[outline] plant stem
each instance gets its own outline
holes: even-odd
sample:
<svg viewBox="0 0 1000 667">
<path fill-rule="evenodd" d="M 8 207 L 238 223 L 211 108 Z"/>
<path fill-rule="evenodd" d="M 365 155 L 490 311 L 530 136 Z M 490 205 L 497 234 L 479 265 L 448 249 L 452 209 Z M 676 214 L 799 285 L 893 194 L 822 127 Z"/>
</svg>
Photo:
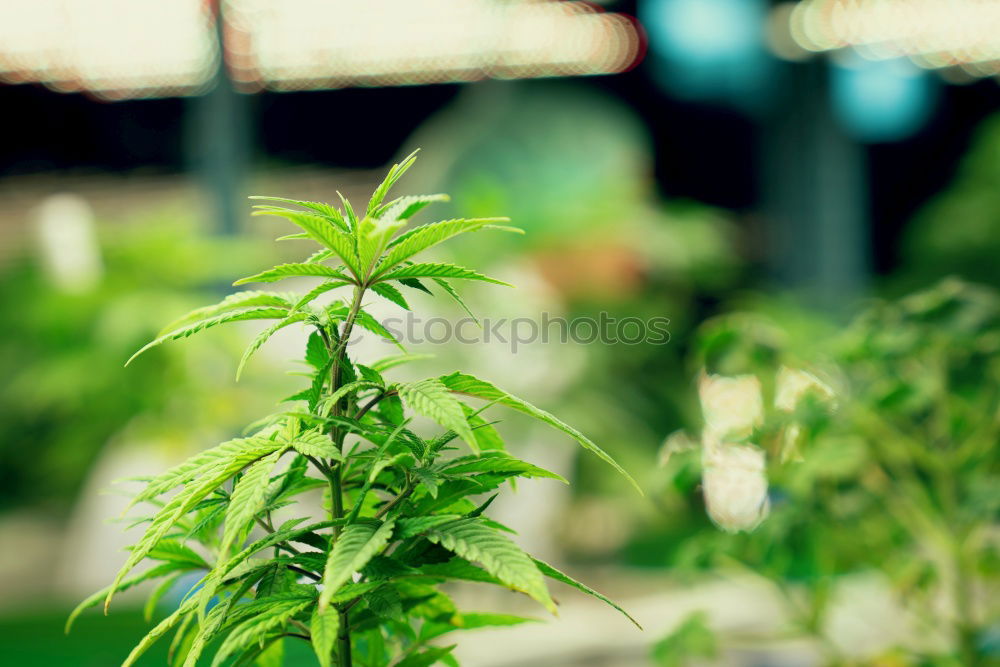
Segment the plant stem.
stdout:
<svg viewBox="0 0 1000 667">
<path fill-rule="evenodd" d="M 353 300 L 339 339 L 335 348 L 331 350 L 332 361 L 330 380 L 330 392 L 335 392 L 340 386 L 340 377 L 341 363 L 356 320 L 360 310 L 365 287 L 359 284 L 354 291 Z M 342 477 L 342 466 L 336 462 L 331 462 L 330 488 L 331 496 L 331 519 L 335 521 L 344 516 Z M 338 654 L 340 667 L 351 667 L 353 663 L 349 619 L 349 613 L 341 610 L 338 637 Z M 338 449 L 342 449 L 345 435 L 337 426 L 331 426 L 330 435 Z M 332 415 L 336 417 L 341 416 L 339 401 L 332 408 Z M 339 527 L 333 526 L 333 541 L 339 536 Z"/>
</svg>

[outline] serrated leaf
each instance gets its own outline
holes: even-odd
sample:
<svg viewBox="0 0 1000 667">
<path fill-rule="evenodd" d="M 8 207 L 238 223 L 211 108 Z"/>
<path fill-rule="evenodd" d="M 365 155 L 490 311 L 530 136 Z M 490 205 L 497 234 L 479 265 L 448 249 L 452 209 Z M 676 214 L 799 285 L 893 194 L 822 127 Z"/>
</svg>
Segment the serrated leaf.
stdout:
<svg viewBox="0 0 1000 667">
<path fill-rule="evenodd" d="M 322 612 L 317 608 L 313 613 L 310 624 L 310 632 L 312 645 L 321 667 L 332 667 L 332 654 L 333 648 L 336 643 L 339 630 L 339 612 L 334 608 L 330 607 Z"/>
<path fill-rule="evenodd" d="M 381 373 L 386 371 L 396 366 L 411 362 L 434 358 L 433 354 L 401 354 L 386 357 L 371 364 L 372 368 Z"/>
<path fill-rule="evenodd" d="M 399 283 L 412 289 L 418 290 L 430 295 L 434 293 L 416 278 L 402 278 L 398 280 Z"/>
<path fill-rule="evenodd" d="M 349 525 L 341 532 L 333 546 L 323 576 L 323 590 L 319 599 L 319 608 L 325 610 L 332 597 L 341 586 L 349 581 L 352 575 L 362 569 L 373 557 L 377 555 L 388 545 L 395 523 L 390 519 L 378 526 L 367 523 Z"/>
<path fill-rule="evenodd" d="M 195 455 L 150 480 L 144 489 L 134 496 L 122 514 L 138 503 L 154 498 L 180 485 L 185 484 L 197 478 L 205 471 L 226 460 L 238 455 L 249 448 L 257 448 L 264 450 L 275 445 L 268 438 L 257 435 L 230 440 Z"/>
<path fill-rule="evenodd" d="M 152 568 L 142 573 L 123 580 L 117 585 L 116 591 L 124 591 L 146 581 L 194 568 L 174 562 L 167 562 Z M 113 587 L 108 586 L 92 594 L 78 604 L 69 615 L 63 630 L 68 634 L 72 628 L 73 624 L 82 612 L 89 608 L 97 606 L 104 600 Z"/>
<path fill-rule="evenodd" d="M 161 330 L 158 335 L 162 335 L 173 331 L 183 326 L 228 312 L 253 307 L 291 308 L 291 302 L 285 295 L 272 292 L 251 290 L 231 294 L 216 304 L 198 308 L 176 319 Z"/>
<path fill-rule="evenodd" d="M 643 494 L 641 487 L 614 459 L 588 438 L 577 430 L 550 414 L 484 380 L 459 372 L 440 377 L 441 382 L 452 391 L 462 394 L 495 402 L 527 414 L 559 430 L 573 438 L 586 449 L 592 452 L 611 466 L 628 480 L 639 493 Z"/>
<path fill-rule="evenodd" d="M 403 196 L 379 207 L 375 213 L 375 217 L 383 217 L 395 220 L 407 220 L 424 208 L 432 203 L 450 201 L 450 197 L 446 194 L 435 194 Z"/>
<path fill-rule="evenodd" d="M 513 589 L 526 593 L 555 615 L 557 610 L 546 588 L 542 574 L 530 557 L 506 536 L 477 519 L 462 519 L 433 527 L 423 531 L 423 535 L 429 540 L 468 560 L 481 563 L 485 570 Z"/>
<path fill-rule="evenodd" d="M 440 466 L 441 471 L 448 474 L 492 473 L 510 474 L 530 478 L 551 478 L 569 484 L 568 480 L 556 473 L 544 469 L 527 462 L 515 458 L 503 452 L 489 451 L 473 457 L 462 457 L 448 461 Z"/>
<path fill-rule="evenodd" d="M 319 263 L 285 263 L 254 275 L 237 280 L 232 284 L 239 285 L 254 282 L 274 282 L 292 277 L 321 277 L 341 279 L 344 285 L 351 284 L 351 280 L 337 269 Z"/>
<path fill-rule="evenodd" d="M 342 460 L 343 456 L 332 440 L 327 434 L 315 430 L 303 432 L 289 443 L 294 449 L 304 455 L 318 458 Z"/>
<path fill-rule="evenodd" d="M 274 201 L 299 206 L 310 210 L 328 219 L 339 227 L 344 231 L 349 231 L 340 211 L 334 207 L 326 203 L 291 199 L 278 197 L 262 196 L 250 196 L 249 199 L 268 201 Z"/>
<path fill-rule="evenodd" d="M 194 568 L 207 568 L 209 567 L 202 556 L 189 547 L 176 540 L 162 540 L 148 553 L 148 558 L 155 560 L 160 560 L 185 565 Z"/>
<path fill-rule="evenodd" d="M 279 443 L 248 438 L 249 445 L 201 473 L 199 477 L 171 498 L 155 516 L 141 539 L 133 548 L 126 562 L 119 571 L 105 600 L 105 610 L 109 606 L 116 587 L 132 568 L 141 562 L 182 516 L 193 509 L 198 502 L 216 490 L 221 484 L 247 465 L 281 447 Z"/>
<path fill-rule="evenodd" d="M 478 319 L 458 293 L 447 281 L 441 278 L 432 278 L 432 280 L 442 288 L 473 320 L 478 326 L 482 326 Z"/>
<path fill-rule="evenodd" d="M 638 628 L 642 630 L 642 626 L 629 614 L 621 607 L 610 599 L 553 567 L 547 563 L 536 558 L 531 558 L 542 574 L 556 580 L 573 587 L 606 603 L 621 613 Z"/>
<path fill-rule="evenodd" d="M 402 400 L 416 412 L 433 420 L 442 426 L 452 430 L 464 440 L 474 452 L 478 452 L 478 445 L 466 418 L 461 403 L 451 396 L 447 387 L 437 379 L 428 379 L 411 383 L 399 384 L 397 390 Z"/>
<path fill-rule="evenodd" d="M 319 215 L 286 210 L 258 210 L 253 215 L 273 215 L 284 217 L 304 230 L 311 238 L 336 254 L 356 277 L 361 276 L 353 240 L 350 235 L 340 229 L 328 219 Z"/>
<path fill-rule="evenodd" d="M 412 165 L 415 161 L 419 148 L 410 154 L 399 163 L 393 165 L 389 170 L 385 178 L 375 190 L 368 204 L 366 211 L 366 215 L 370 216 L 375 213 L 384 200 L 389 191 L 392 187 Z"/>
<path fill-rule="evenodd" d="M 224 554 L 228 552 L 232 544 L 240 540 L 243 532 L 263 507 L 273 468 L 286 450 L 283 446 L 249 466 L 243 475 L 234 486 L 226 512 L 223 536 L 219 551 Z"/>
<path fill-rule="evenodd" d="M 405 353 L 406 351 L 401 342 L 374 317 L 362 309 L 358 313 L 355 323 L 359 326 L 378 335 L 379 336 L 395 344 L 401 350 Z"/>
<path fill-rule="evenodd" d="M 261 308 L 245 309 L 237 311 L 225 313 L 189 324 L 159 337 L 148 343 L 131 356 L 125 364 L 126 367 L 136 358 L 150 349 L 166 342 L 187 337 L 204 330 L 222 324 L 238 321 L 265 319 L 284 319 L 288 313 L 287 309 L 280 308 Z"/>
<path fill-rule="evenodd" d="M 404 261 L 421 252 L 461 234 L 479 229 L 491 223 L 508 221 L 508 218 L 479 218 L 475 219 L 456 219 L 437 222 L 422 226 L 410 231 L 400 242 L 394 245 L 379 263 L 374 272 L 376 278 L 390 270 Z"/>
<path fill-rule="evenodd" d="M 158 604 L 177 582 L 183 574 L 183 572 L 176 572 L 160 582 L 149 595 L 143 607 L 143 617 L 146 622 L 150 622 Z"/>
<path fill-rule="evenodd" d="M 402 278 L 420 278 L 424 277 L 435 278 L 448 278 L 474 280 L 496 284 L 513 288 L 513 285 L 484 275 L 470 269 L 447 263 L 417 263 L 397 268 L 382 275 L 378 281 L 400 280 Z"/>
<path fill-rule="evenodd" d="M 395 667 L 428 667 L 448 656 L 455 646 L 454 645 L 446 647 L 433 647 L 408 656 L 396 664 Z"/>
<path fill-rule="evenodd" d="M 223 642 L 213 659 L 213 667 L 223 663 L 232 653 L 247 647 L 256 641 L 263 638 L 273 631 L 283 628 L 294 616 L 308 607 L 313 603 L 312 599 L 300 599 L 271 599 L 261 600 L 256 602 L 266 602 L 253 617 L 241 623 L 234 628 Z"/>
<path fill-rule="evenodd" d="M 394 287 L 387 283 L 377 283 L 371 286 L 372 291 L 381 296 L 407 310 L 411 310 L 409 305 L 401 293 Z"/>
<path fill-rule="evenodd" d="M 193 610 L 195 606 L 194 599 L 188 599 L 183 603 L 171 614 L 158 624 L 148 633 L 139 642 L 133 649 L 122 664 L 122 667 L 129 667 L 135 663 L 150 647 L 179 622 L 182 618 Z"/>
<path fill-rule="evenodd" d="M 259 333 L 251 342 L 245 350 L 239 362 L 236 374 L 237 381 L 240 379 L 242 372 L 252 355 L 258 350 L 278 331 L 288 326 L 303 321 L 309 316 L 305 313 L 293 313 L 282 320 L 272 325 Z"/>
</svg>

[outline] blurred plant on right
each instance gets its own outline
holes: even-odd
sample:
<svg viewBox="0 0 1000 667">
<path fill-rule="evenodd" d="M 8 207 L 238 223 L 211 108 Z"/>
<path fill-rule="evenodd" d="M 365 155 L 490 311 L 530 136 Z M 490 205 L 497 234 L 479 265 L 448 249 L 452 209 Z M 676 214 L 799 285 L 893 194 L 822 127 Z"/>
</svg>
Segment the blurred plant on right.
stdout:
<svg viewBox="0 0 1000 667">
<path fill-rule="evenodd" d="M 703 369 L 700 391 L 706 425 L 698 444 L 688 435 L 675 435 L 664 444 L 661 506 L 666 512 L 697 511 L 702 502 L 721 531 L 701 526 L 672 556 L 679 569 L 738 569 L 775 582 L 789 614 L 773 623 L 778 637 L 812 637 L 826 664 L 883 664 L 984 665 L 1000 661 L 1000 525 L 1000 454 L 1000 295 L 994 289 L 949 278 L 932 288 L 895 301 L 874 301 L 844 329 L 819 344 L 814 336 L 800 346 L 793 327 L 780 327 L 761 312 L 733 314 L 710 320 L 702 329 L 696 352 L 696 364 Z M 870 604 L 862 598 L 882 595 L 890 614 L 863 624 L 843 610 Z"/>
</svg>

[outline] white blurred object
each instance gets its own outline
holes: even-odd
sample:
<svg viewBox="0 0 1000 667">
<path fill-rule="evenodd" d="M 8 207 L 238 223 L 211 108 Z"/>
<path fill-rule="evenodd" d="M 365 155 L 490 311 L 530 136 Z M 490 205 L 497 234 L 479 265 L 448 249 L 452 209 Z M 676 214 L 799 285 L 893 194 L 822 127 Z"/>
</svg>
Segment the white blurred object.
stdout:
<svg viewBox="0 0 1000 667">
<path fill-rule="evenodd" d="M 36 229 L 40 254 L 48 277 L 55 286 L 64 292 L 81 293 L 91 290 L 100 280 L 103 270 L 100 252 L 95 232 L 93 211 L 84 198 L 71 194 L 57 194 L 44 199 L 37 212 Z"/>
<path fill-rule="evenodd" d="M 699 396 L 704 419 L 706 432 L 716 439 L 724 441 L 742 440 L 750 436 L 754 428 L 763 423 L 763 404 L 760 381 L 757 377 L 750 375 L 728 377 L 703 373 L 699 382 Z"/>
<path fill-rule="evenodd" d="M 758 526 L 769 513 L 768 487 L 765 452 L 756 446 L 722 443 L 706 437 L 703 446 L 702 456 L 703 464 L 702 485 L 707 510 L 710 517 L 725 532 L 751 531 Z"/>
<path fill-rule="evenodd" d="M 822 399 L 831 401 L 834 397 L 834 392 L 832 388 L 814 375 L 806 371 L 782 366 L 779 370 L 776 383 L 775 402 L 775 407 L 786 412 L 794 412 L 798 404 L 806 395 L 813 393 Z"/>
</svg>

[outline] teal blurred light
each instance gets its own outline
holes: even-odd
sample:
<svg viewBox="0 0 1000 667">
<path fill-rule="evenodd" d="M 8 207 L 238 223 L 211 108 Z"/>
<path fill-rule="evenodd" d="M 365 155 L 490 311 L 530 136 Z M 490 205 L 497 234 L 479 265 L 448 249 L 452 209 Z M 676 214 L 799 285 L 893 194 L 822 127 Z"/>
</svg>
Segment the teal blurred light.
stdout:
<svg viewBox="0 0 1000 667">
<path fill-rule="evenodd" d="M 899 141 L 914 135 L 926 124 L 933 110 L 935 98 L 935 80 L 907 59 L 868 60 L 853 52 L 846 52 L 831 62 L 830 85 L 831 100 L 837 120 L 847 132 L 857 140 L 871 143 Z"/>
<path fill-rule="evenodd" d="M 639 5 L 638 14 L 649 35 L 649 59 L 657 80 L 669 91 L 681 98 L 717 101 L 743 106 L 755 106 L 766 91 L 772 59 L 763 45 L 767 6 L 762 0 L 645 0 Z"/>
</svg>

